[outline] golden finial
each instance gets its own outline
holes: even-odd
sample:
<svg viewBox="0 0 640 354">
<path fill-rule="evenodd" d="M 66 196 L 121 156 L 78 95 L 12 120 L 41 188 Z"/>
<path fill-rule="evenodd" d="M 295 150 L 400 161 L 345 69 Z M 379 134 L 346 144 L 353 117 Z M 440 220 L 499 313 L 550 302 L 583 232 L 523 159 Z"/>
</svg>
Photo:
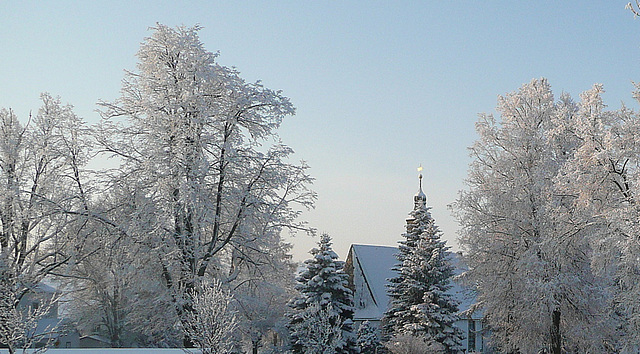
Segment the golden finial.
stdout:
<svg viewBox="0 0 640 354">
<path fill-rule="evenodd" d="M 421 164 L 420 165 L 417 170 L 420 172 L 419 177 L 419 189 L 418 193 L 414 196 L 414 209 L 425 208 L 427 199 L 426 194 L 423 192 L 422 187 L 422 180 L 423 176 L 421 172 L 422 172 L 423 168 Z"/>
</svg>

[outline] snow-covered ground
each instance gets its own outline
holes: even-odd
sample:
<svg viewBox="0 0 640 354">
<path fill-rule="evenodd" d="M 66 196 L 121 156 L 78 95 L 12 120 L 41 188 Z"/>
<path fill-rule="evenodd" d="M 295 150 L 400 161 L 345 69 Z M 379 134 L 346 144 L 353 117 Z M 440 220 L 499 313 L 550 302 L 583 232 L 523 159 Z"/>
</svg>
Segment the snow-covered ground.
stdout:
<svg viewBox="0 0 640 354">
<path fill-rule="evenodd" d="M 49 349 L 44 353 L 51 354 L 61 354 L 65 353 L 76 354 L 150 354 L 154 353 L 167 354 L 182 354 L 189 353 L 198 354 L 200 350 L 192 349 L 188 350 L 180 349 L 149 348 L 89 348 L 81 349 L 66 348 L 62 349 Z M 0 349 L 0 354 L 8 354 L 8 349 Z M 27 350 L 26 353 L 33 353 L 35 350 Z M 17 353 L 22 353 L 22 350 L 18 350 Z"/>
</svg>

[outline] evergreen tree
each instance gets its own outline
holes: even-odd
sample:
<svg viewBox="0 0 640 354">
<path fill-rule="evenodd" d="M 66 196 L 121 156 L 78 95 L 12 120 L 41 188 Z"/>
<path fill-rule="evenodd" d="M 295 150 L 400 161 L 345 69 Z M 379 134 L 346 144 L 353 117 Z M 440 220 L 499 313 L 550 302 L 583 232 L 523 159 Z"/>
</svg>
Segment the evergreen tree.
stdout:
<svg viewBox="0 0 640 354">
<path fill-rule="evenodd" d="M 362 354 L 374 354 L 380 352 L 382 349 L 380 341 L 377 334 L 377 329 L 368 321 L 364 321 L 359 327 L 357 333 L 357 343 L 360 350 Z"/>
<path fill-rule="evenodd" d="M 330 235 L 322 234 L 318 248 L 313 248 L 310 252 L 313 257 L 305 261 L 306 269 L 300 272 L 296 279 L 297 283 L 295 287 L 300 294 L 291 301 L 290 305 L 294 311 L 290 316 L 289 328 L 291 335 L 291 348 L 294 353 L 308 353 L 312 352 L 325 353 L 358 353 L 352 320 L 354 312 L 353 293 L 348 287 L 348 276 L 343 270 L 344 262 L 338 260 L 338 256 L 332 249 Z M 328 343 L 333 343 L 334 348 L 319 348 L 317 338 L 308 338 L 309 333 L 315 333 L 307 328 L 311 326 L 316 327 L 318 323 L 325 323 L 330 327 L 335 326 L 340 321 L 341 333 L 337 333 L 341 338 L 341 340 L 328 339 Z M 331 320 L 323 322 L 316 318 L 319 314 Z M 324 334 L 335 332 L 328 327 Z"/>
<path fill-rule="evenodd" d="M 386 337 L 408 334 L 424 338 L 427 343 L 438 342 L 445 346 L 448 352 L 458 349 L 462 340 L 460 330 L 452 325 L 457 319 L 457 305 L 452 297 L 445 292 L 451 287 L 450 282 L 454 270 L 447 258 L 449 254 L 446 242 L 442 240 L 440 231 L 426 206 L 426 196 L 421 189 L 415 197 L 415 206 L 407 222 L 407 232 L 402 236 L 406 239 L 399 241 L 399 253 L 397 257 L 400 263 L 394 268 L 398 273 L 397 277 L 390 279 L 389 294 L 391 301 L 390 306 L 383 318 L 383 332 Z"/>
</svg>

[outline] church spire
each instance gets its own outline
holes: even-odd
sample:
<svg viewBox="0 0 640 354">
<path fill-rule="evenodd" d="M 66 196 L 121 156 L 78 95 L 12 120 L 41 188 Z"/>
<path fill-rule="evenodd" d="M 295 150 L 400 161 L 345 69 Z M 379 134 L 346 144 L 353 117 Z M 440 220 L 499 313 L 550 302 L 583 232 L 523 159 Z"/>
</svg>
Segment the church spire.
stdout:
<svg viewBox="0 0 640 354">
<path fill-rule="evenodd" d="M 420 208 L 426 208 L 427 197 L 426 196 L 422 189 L 422 177 L 423 179 L 422 172 L 423 168 L 421 164 L 419 168 L 418 167 L 418 172 L 420 172 L 419 177 L 419 189 L 418 193 L 414 196 L 414 210 Z"/>
</svg>

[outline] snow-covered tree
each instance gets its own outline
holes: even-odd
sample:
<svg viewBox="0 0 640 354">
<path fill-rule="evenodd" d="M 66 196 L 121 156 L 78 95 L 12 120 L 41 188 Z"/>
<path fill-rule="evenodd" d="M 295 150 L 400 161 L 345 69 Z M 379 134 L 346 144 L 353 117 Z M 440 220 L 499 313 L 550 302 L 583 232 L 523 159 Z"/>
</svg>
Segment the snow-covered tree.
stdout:
<svg viewBox="0 0 640 354">
<path fill-rule="evenodd" d="M 227 283 L 236 281 L 242 271 L 248 268 L 260 268 L 273 261 L 273 255 L 284 246 L 280 234 L 282 230 L 306 230 L 306 226 L 296 220 L 300 212 L 294 206 L 310 207 L 316 195 L 306 187 L 311 181 L 305 164 L 288 163 L 293 150 L 279 142 L 277 130 L 283 118 L 294 113 L 293 105 L 280 92 L 268 89 L 259 82 L 249 83 L 244 81 L 236 70 L 216 64 L 216 55 L 205 50 L 198 36 L 199 27 L 174 29 L 158 24 L 150 37 L 144 40 L 138 53 L 139 61 L 136 72 L 128 72 L 123 82 L 121 98 L 113 102 L 102 103 L 104 120 L 95 135 L 102 152 L 122 161 L 119 169 L 110 173 L 105 188 L 124 183 L 147 199 L 146 204 L 138 206 L 154 224 L 151 229 L 135 229 L 141 226 L 133 218 L 122 221 L 120 227 L 150 249 L 149 258 L 159 271 L 150 279 L 162 278 L 165 294 L 156 294 L 156 298 L 170 298 L 176 315 L 157 319 L 169 330 L 174 327 L 174 321 L 193 311 L 189 295 L 203 278 L 218 278 Z M 185 337 L 184 346 L 191 345 L 189 339 Z"/>
<path fill-rule="evenodd" d="M 0 259 L 3 277 L 3 307 L 13 306 L 15 310 L 7 309 L 9 317 L 21 313 L 22 330 L 28 330 L 26 323 L 36 323 L 37 312 L 16 311 L 20 302 L 28 293 L 32 293 L 43 279 L 59 273 L 83 256 L 83 225 L 87 219 L 86 198 L 82 167 L 86 163 L 88 155 L 84 135 L 84 122 L 73 113 L 71 106 L 62 104 L 59 99 L 47 94 L 41 94 L 42 105 L 36 114 L 23 126 L 12 110 L 0 109 Z M 3 324 L 9 327 L 13 321 L 8 321 Z"/>
<path fill-rule="evenodd" d="M 385 344 L 385 348 L 388 349 L 390 353 L 395 354 L 440 354 L 451 353 L 451 351 L 447 351 L 445 347 L 442 343 L 428 340 L 422 336 L 405 333 L 394 336 L 388 341 Z"/>
<path fill-rule="evenodd" d="M 147 334 L 153 326 L 147 323 L 145 331 L 137 332 L 135 319 L 136 310 L 133 306 L 137 296 L 135 284 L 142 282 L 146 285 L 145 267 L 140 264 L 140 260 L 147 258 L 142 254 L 136 257 L 136 253 L 141 253 L 146 250 L 133 242 L 130 238 L 114 235 L 115 228 L 107 225 L 92 225 L 93 229 L 85 243 L 85 249 L 91 250 L 90 254 L 72 268 L 62 282 L 69 293 L 68 315 L 77 323 L 77 329 L 84 334 L 97 334 L 109 339 L 111 347 L 122 347 L 146 344 L 144 339 L 137 336 Z M 99 201 L 104 202 L 109 198 L 102 197 Z M 94 211 L 104 209 L 95 207 Z M 146 306 L 154 306 L 151 302 Z"/>
<path fill-rule="evenodd" d="M 573 141 L 573 153 L 562 167 L 555 181 L 557 190 L 563 197 L 562 208 L 572 217 L 564 223 L 570 225 L 580 224 L 589 226 L 583 232 L 589 239 L 592 247 L 591 264 L 599 276 L 608 280 L 609 290 L 615 296 L 606 300 L 610 302 L 610 309 L 615 315 L 607 318 L 619 328 L 620 346 L 615 350 L 622 350 L 625 346 L 632 351 L 637 351 L 639 320 L 637 314 L 640 308 L 637 298 L 640 293 L 638 271 L 640 264 L 637 259 L 640 244 L 633 235 L 640 233 L 637 221 L 640 215 L 636 200 L 640 162 L 638 158 L 640 135 L 640 116 L 625 106 L 616 111 L 608 111 L 602 99 L 603 85 L 596 85 L 582 94 L 579 108 L 570 120 L 560 128 L 569 132 L 565 141 Z M 616 341 L 609 339 L 608 343 L 615 345 Z"/>
<path fill-rule="evenodd" d="M 296 342 L 293 343 L 293 353 L 318 354 L 325 354 L 346 353 L 350 352 L 345 348 L 344 327 L 344 321 L 337 312 L 328 307 L 324 307 L 317 303 L 314 303 L 300 314 L 299 321 L 290 324 L 290 331 L 295 334 Z"/>
<path fill-rule="evenodd" d="M 21 352 L 25 353 L 28 348 L 33 348 L 37 342 L 39 348 L 36 352 L 42 352 L 52 345 L 55 337 L 50 334 L 60 333 L 59 323 L 50 323 L 43 326 L 38 322 L 58 306 L 53 305 L 59 300 L 59 296 L 41 297 L 32 292 L 28 294 L 30 303 L 17 301 L 16 295 L 16 288 L 20 286 L 8 263 L 4 257 L 0 256 L 0 348 L 7 348 L 10 354 Z M 38 301 L 38 306 L 33 306 L 31 302 L 35 300 Z"/>
<path fill-rule="evenodd" d="M 630 2 L 624 7 L 629 10 L 633 13 L 634 17 L 636 17 L 640 16 L 640 1 L 636 0 L 635 2 L 635 6 Z"/>
<path fill-rule="evenodd" d="M 207 286 L 203 286 L 203 290 L 193 293 L 193 311 L 186 313 L 182 324 L 182 328 L 201 351 L 204 354 L 229 353 L 233 351 L 237 340 L 234 336 L 238 326 L 237 318 L 232 308 L 232 295 L 228 290 L 224 289 L 222 283 L 215 279 L 212 284 Z"/>
<path fill-rule="evenodd" d="M 158 261 L 159 255 L 154 245 L 149 243 L 147 237 L 157 226 L 153 205 L 142 191 L 124 181 L 108 182 L 111 173 L 107 172 L 103 185 L 110 185 L 109 189 L 103 191 L 87 204 L 93 218 L 101 221 L 88 223 L 85 227 L 87 235 L 83 243 L 87 254 L 82 260 L 68 270 L 62 282 L 69 294 L 71 300 L 68 307 L 69 313 L 82 333 L 98 334 L 109 339 L 112 347 L 133 346 L 180 346 L 181 333 L 167 324 L 179 321 L 170 295 L 163 284 L 162 269 Z"/>
<path fill-rule="evenodd" d="M 606 236 L 599 239 L 596 257 L 598 269 L 607 272 L 614 270 L 616 311 L 623 313 L 623 324 L 622 345 L 632 352 L 640 350 L 640 286 L 640 240 L 637 235 L 640 235 L 640 205 L 638 201 L 640 193 L 640 114 L 624 107 L 617 111 L 604 113 L 606 129 L 597 135 L 606 147 L 592 150 L 591 161 L 598 161 L 598 167 L 591 170 L 589 179 L 595 182 L 595 178 L 605 176 L 605 183 L 584 185 L 580 190 L 581 197 L 606 197 L 588 204 L 590 212 L 597 211 L 598 201 L 606 206 L 605 221 L 598 224 L 607 231 Z M 635 99 L 640 102 L 640 86 L 636 83 Z M 585 170 L 578 168 L 578 173 Z M 588 187 L 595 187 L 588 191 Z"/>
<path fill-rule="evenodd" d="M 294 279 L 292 275 L 295 271 L 295 265 L 290 262 L 290 256 L 274 254 L 274 263 L 267 265 L 257 273 L 252 270 L 248 269 L 240 274 L 237 285 L 233 289 L 235 304 L 238 310 L 239 326 L 245 341 L 250 343 L 251 352 L 256 354 L 260 351 L 277 351 L 284 345 L 283 340 L 289 335 L 286 327 L 287 321 L 286 314 L 289 308 L 287 302 L 294 294 Z M 282 252 L 289 252 L 286 247 Z"/>
<path fill-rule="evenodd" d="M 352 322 L 354 312 L 353 293 L 348 287 L 348 275 L 343 271 L 344 261 L 339 261 L 337 255 L 332 248 L 331 236 L 323 233 L 317 247 L 310 250 L 311 258 L 305 261 L 305 267 L 296 278 L 297 283 L 295 287 L 299 294 L 291 300 L 290 305 L 294 311 L 290 314 L 290 321 L 289 325 L 292 351 L 296 353 L 307 353 L 318 345 L 321 339 L 309 337 L 309 329 L 316 323 L 325 323 L 332 328 L 337 325 L 336 321 L 340 321 L 340 339 L 325 338 L 322 342 L 329 342 L 333 345 L 325 349 L 340 353 L 357 353 L 356 339 Z M 335 333 L 329 328 L 319 330 L 324 334 Z M 315 317 L 320 316 L 327 317 L 329 321 Z M 306 323 L 310 321 L 314 323 Z"/>
<path fill-rule="evenodd" d="M 5 347 L 9 348 L 10 353 L 13 353 L 19 343 L 23 338 L 26 332 L 24 326 L 20 313 L 17 308 L 17 304 L 15 292 L 15 278 L 11 268 L 9 268 L 7 262 L 4 257 L 0 255 L 0 347 Z"/>
<path fill-rule="evenodd" d="M 467 182 L 469 190 L 461 192 L 454 206 L 461 228 L 459 241 L 464 250 L 469 269 L 463 276 L 464 280 L 477 291 L 477 306 L 482 308 L 491 331 L 493 343 L 503 351 L 535 352 L 543 349 L 558 354 L 561 350 L 602 351 L 604 345 L 612 340 L 615 326 L 607 310 L 608 294 L 607 280 L 594 273 L 591 267 L 593 251 L 592 243 L 599 231 L 593 218 L 578 209 L 571 194 L 567 193 L 563 183 L 580 183 L 575 174 L 569 175 L 564 167 L 574 156 L 579 140 L 574 135 L 576 116 L 591 109 L 587 103 L 576 105 L 566 94 L 556 103 L 548 83 L 543 78 L 524 85 L 517 91 L 499 99 L 498 109 L 502 119 L 498 124 L 492 115 L 481 115 L 476 127 L 480 138 L 471 149 L 472 161 Z"/>
<path fill-rule="evenodd" d="M 461 341 L 461 331 L 452 325 L 457 319 L 457 304 L 450 294 L 445 293 L 451 286 L 450 282 L 453 276 L 453 268 L 448 261 L 449 253 L 445 241 L 441 239 L 442 233 L 437 226 L 426 204 L 426 197 L 421 188 L 415 198 L 415 204 L 406 225 L 407 231 L 403 234 L 404 240 L 399 241 L 399 252 L 397 256 L 400 263 L 394 268 L 399 274 L 390 280 L 388 292 L 391 302 L 382 320 L 384 337 L 407 334 L 424 338 L 428 343 L 437 342 L 445 346 L 448 351 L 457 351 Z"/>
<path fill-rule="evenodd" d="M 373 325 L 369 321 L 365 321 L 361 323 L 357 331 L 357 344 L 362 354 L 376 354 L 381 351 L 382 346 L 378 334 L 379 330 Z"/>
</svg>

